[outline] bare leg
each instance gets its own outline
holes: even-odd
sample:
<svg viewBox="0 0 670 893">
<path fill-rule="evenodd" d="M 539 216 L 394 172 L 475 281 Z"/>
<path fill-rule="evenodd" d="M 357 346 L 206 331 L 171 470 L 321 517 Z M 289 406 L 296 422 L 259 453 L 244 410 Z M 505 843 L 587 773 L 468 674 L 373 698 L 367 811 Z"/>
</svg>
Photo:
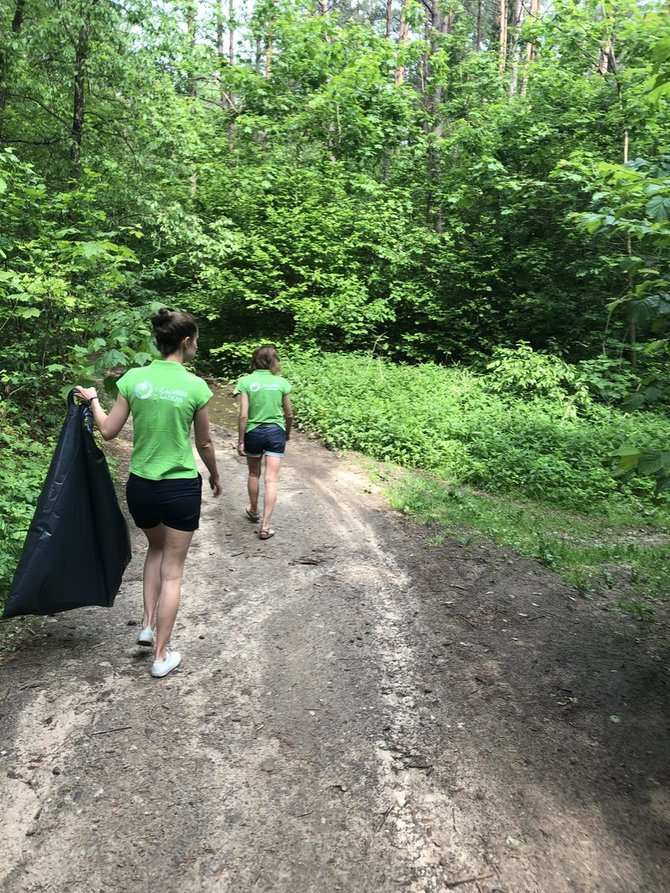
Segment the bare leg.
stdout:
<svg viewBox="0 0 670 893">
<path fill-rule="evenodd" d="M 193 537 L 193 531 L 181 531 L 159 525 L 160 526 L 145 532 L 151 546 L 157 547 L 162 540 L 162 548 L 160 566 L 160 592 L 157 605 L 156 618 L 156 660 L 161 661 L 165 660 L 166 652 L 174 626 L 179 606 L 184 563 Z"/>
<path fill-rule="evenodd" d="M 247 457 L 248 475 L 248 480 L 247 485 L 250 505 L 249 507 L 252 514 L 258 514 L 258 502 L 262 459 L 259 457 L 255 458 Z"/>
<path fill-rule="evenodd" d="M 148 542 L 148 550 L 145 558 L 143 574 L 143 595 L 144 609 L 142 627 L 152 627 L 154 623 L 156 607 L 159 598 L 161 585 L 160 570 L 163 550 L 164 528 L 162 524 L 157 527 L 143 530 Z"/>
<path fill-rule="evenodd" d="M 269 529 L 272 515 L 275 507 L 277 495 L 277 485 L 282 458 L 273 456 L 266 456 L 265 461 L 265 481 L 263 515 L 261 529 Z"/>
</svg>

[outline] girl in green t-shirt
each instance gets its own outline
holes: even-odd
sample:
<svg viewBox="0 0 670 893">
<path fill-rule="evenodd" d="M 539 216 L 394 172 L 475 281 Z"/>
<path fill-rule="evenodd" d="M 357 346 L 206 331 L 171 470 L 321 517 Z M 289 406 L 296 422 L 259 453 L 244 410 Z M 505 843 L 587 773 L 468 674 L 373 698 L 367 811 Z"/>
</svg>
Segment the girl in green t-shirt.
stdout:
<svg viewBox="0 0 670 893">
<path fill-rule="evenodd" d="M 143 575 L 144 614 L 137 644 L 148 647 L 155 646 L 155 658 L 151 667 L 151 676 L 164 677 L 180 664 L 181 654 L 168 648 L 179 605 L 184 564 L 194 532 L 199 526 L 202 481 L 195 464 L 190 439 L 191 425 L 194 429 L 196 448 L 209 473 L 209 481 L 214 497 L 221 494 L 221 485 L 210 431 L 207 405 L 212 394 L 206 382 L 186 370 L 183 365 L 193 359 L 197 351 L 198 327 L 193 315 L 162 309 L 152 320 L 155 338 L 162 358 L 145 367 L 129 370 L 118 382 L 118 395 L 109 415 L 101 408 L 96 389 L 78 387 L 75 394 L 90 406 L 97 426 L 106 442 L 117 436 L 132 413 L 133 420 L 133 449 L 126 491 L 129 510 L 137 526 L 143 530 L 148 542 Z"/>
<path fill-rule="evenodd" d="M 275 534 L 270 524 L 276 502 L 278 478 L 286 443 L 289 439 L 293 417 L 290 395 L 291 384 L 282 376 L 276 349 L 273 345 L 262 345 L 254 351 L 251 363 L 251 374 L 242 377 L 236 385 L 234 394 L 239 395 L 238 454 L 247 459 L 249 506 L 246 511 L 247 517 L 254 523 L 262 521 L 258 535 L 261 540 L 267 540 Z M 265 457 L 265 484 L 262 520 L 258 511 L 258 505 L 261 471 L 263 456 Z"/>
</svg>

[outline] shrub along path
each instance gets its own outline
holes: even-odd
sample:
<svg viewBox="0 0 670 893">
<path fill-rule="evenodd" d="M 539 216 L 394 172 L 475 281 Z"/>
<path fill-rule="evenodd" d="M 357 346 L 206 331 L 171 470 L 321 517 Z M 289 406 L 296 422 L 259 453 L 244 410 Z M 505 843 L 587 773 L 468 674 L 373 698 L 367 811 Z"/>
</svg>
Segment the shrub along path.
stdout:
<svg viewBox="0 0 670 893">
<path fill-rule="evenodd" d="M 136 538 L 133 560 L 113 611 L 86 609 L 46 620 L 22 651 L 5 658 L 0 668 L 0 789 L 4 824 L 0 842 L 0 886 L 5 893 L 121 893 L 127 891 L 396 891 L 476 890 L 480 893 L 556 893 L 586 891 L 659 893 L 667 888 L 668 821 L 670 814 L 667 677 L 651 646 L 640 638 L 646 626 L 604 613 L 533 562 L 481 546 L 427 548 L 428 532 L 388 511 L 358 467 L 298 434 L 285 464 L 273 539 L 261 544 L 244 516 L 245 467 L 234 457 L 231 433 L 218 429 L 225 492 L 220 502 L 209 498 L 187 567 L 183 605 L 173 642 L 184 654 L 183 665 L 163 681 L 149 678 L 149 656 L 134 646 L 140 609 L 143 544 Z"/>
</svg>

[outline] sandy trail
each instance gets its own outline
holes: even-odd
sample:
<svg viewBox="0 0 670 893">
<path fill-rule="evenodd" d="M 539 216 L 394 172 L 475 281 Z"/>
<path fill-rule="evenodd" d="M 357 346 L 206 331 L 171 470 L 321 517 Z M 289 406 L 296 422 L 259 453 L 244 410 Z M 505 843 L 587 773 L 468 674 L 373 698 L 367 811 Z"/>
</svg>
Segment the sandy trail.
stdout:
<svg viewBox="0 0 670 893">
<path fill-rule="evenodd" d="M 184 654 L 183 666 L 162 681 L 149 678 L 149 655 L 134 645 L 140 613 L 143 543 L 136 537 L 133 559 L 113 610 L 86 609 L 50 618 L 27 647 L 0 665 L 0 792 L 3 818 L 0 842 L 0 887 L 5 893 L 259 891 L 475 891 L 479 893 L 660 892 L 667 889 L 669 824 L 667 676 L 630 621 L 615 621 L 530 562 L 482 548 L 426 548 L 426 533 L 387 511 L 360 468 L 298 435 L 282 470 L 274 538 L 261 544 L 244 515 L 246 470 L 233 454 L 231 432 L 217 429 L 225 491 L 220 501 L 208 497 L 187 566 L 184 597 L 173 642 Z"/>
</svg>

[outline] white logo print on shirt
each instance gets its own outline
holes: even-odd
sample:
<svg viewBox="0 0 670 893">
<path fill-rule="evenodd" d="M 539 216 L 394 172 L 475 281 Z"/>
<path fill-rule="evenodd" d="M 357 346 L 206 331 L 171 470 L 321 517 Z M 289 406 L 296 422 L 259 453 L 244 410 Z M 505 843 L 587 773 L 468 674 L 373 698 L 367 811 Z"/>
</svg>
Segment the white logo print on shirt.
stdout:
<svg viewBox="0 0 670 893">
<path fill-rule="evenodd" d="M 144 381 L 136 385 L 134 389 L 134 393 L 137 398 L 141 400 L 147 399 L 151 396 L 153 391 L 153 387 L 150 382 Z"/>
</svg>

